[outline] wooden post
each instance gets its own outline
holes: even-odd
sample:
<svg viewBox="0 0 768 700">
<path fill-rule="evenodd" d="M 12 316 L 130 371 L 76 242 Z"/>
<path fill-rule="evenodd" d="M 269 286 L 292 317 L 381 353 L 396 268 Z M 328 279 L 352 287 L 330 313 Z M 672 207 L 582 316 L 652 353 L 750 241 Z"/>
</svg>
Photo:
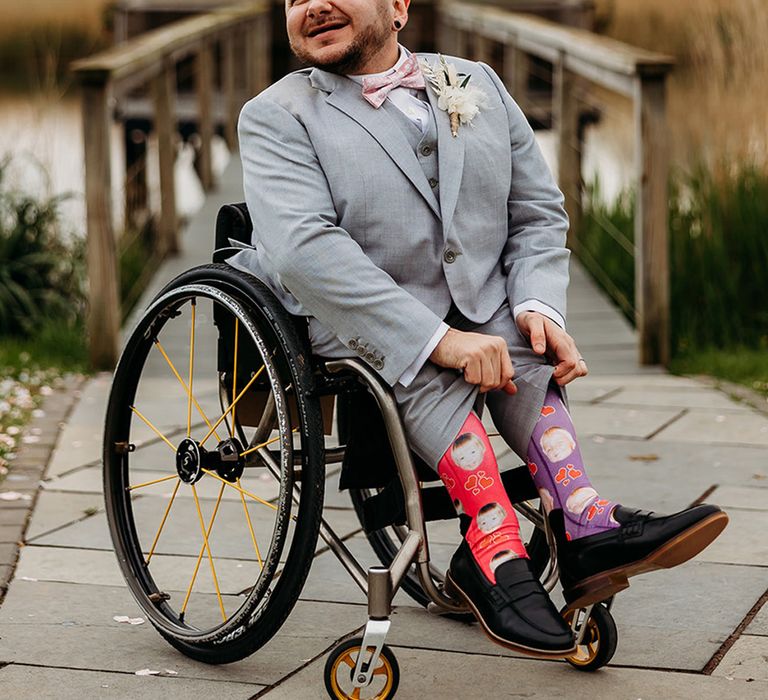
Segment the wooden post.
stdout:
<svg viewBox="0 0 768 700">
<path fill-rule="evenodd" d="M 207 193 L 214 188 L 214 180 L 212 162 L 212 139 L 214 130 L 212 114 L 213 98 L 213 51 L 211 41 L 207 39 L 202 41 L 196 57 L 196 85 L 198 104 L 198 132 L 200 139 L 200 149 L 198 154 L 199 174 L 203 188 Z"/>
<path fill-rule="evenodd" d="M 119 271 L 112 220 L 111 182 L 110 119 L 108 103 L 109 85 L 104 83 L 86 83 L 82 85 L 82 114 L 85 152 L 85 193 L 87 212 L 87 227 L 89 294 L 88 330 L 90 362 L 94 369 L 107 370 L 115 366 L 118 355 L 121 318 L 119 294 Z"/>
<path fill-rule="evenodd" d="M 454 26 L 455 55 L 462 58 L 466 58 L 468 51 L 468 33 L 464 27 Z"/>
<path fill-rule="evenodd" d="M 557 134 L 558 154 L 558 183 L 565 196 L 565 207 L 570 219 L 568 238 L 568 244 L 571 250 L 578 251 L 577 235 L 582 213 L 581 196 L 582 192 L 581 181 L 581 148 L 579 132 L 579 111 L 576 96 L 579 78 L 565 68 L 562 55 L 555 66 L 554 75 L 553 106 L 552 106 L 554 126 Z"/>
<path fill-rule="evenodd" d="M 222 84 L 225 104 L 224 115 L 224 134 L 228 148 L 233 152 L 237 147 L 237 131 L 238 109 L 236 87 L 236 33 L 231 30 L 225 34 L 221 43 L 222 53 Z"/>
<path fill-rule="evenodd" d="M 175 182 L 174 171 L 176 156 L 175 140 L 176 132 L 175 102 L 176 80 L 175 64 L 169 60 L 164 62 L 160 72 L 153 77 L 151 84 L 154 104 L 155 122 L 155 132 L 157 137 L 161 202 L 160 218 L 158 224 L 156 247 L 160 255 L 179 252 L 178 230 L 175 194 Z"/>
<path fill-rule="evenodd" d="M 253 97 L 260 91 L 258 65 L 259 60 L 257 42 L 258 44 L 258 36 L 254 21 L 245 23 L 244 33 L 245 53 L 244 51 L 246 82 L 246 86 L 247 98 Z"/>
<path fill-rule="evenodd" d="M 641 76 L 636 81 L 635 108 L 636 146 L 636 173 L 638 190 L 635 221 L 635 291 L 636 325 L 640 338 L 640 364 L 654 364 L 668 365 L 670 356 L 668 202 L 668 178 L 669 166 L 667 142 L 665 75 Z"/>
<path fill-rule="evenodd" d="M 487 64 L 492 66 L 493 62 L 492 49 L 492 42 L 490 39 L 476 31 L 474 39 L 474 60 L 480 62 Z"/>
<path fill-rule="evenodd" d="M 528 111 L 528 91 L 529 63 L 527 54 L 517 47 L 515 37 L 509 37 L 504 48 L 503 71 L 503 78 L 508 90 L 524 113 Z"/>
<path fill-rule="evenodd" d="M 269 15 L 262 15 L 256 21 L 255 31 L 256 37 L 256 50 L 257 88 L 259 92 L 263 90 L 270 85 L 272 68 L 271 61 L 271 25 Z"/>
</svg>

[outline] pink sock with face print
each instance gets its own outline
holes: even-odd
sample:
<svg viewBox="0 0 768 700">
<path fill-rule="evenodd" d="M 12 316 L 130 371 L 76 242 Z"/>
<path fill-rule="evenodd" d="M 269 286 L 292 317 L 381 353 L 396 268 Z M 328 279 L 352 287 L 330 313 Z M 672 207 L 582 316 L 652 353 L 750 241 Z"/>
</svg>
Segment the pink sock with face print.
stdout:
<svg viewBox="0 0 768 700">
<path fill-rule="evenodd" d="M 519 536 L 519 525 L 511 504 L 501 481 L 496 460 L 486 432 L 477 415 L 473 412 L 468 417 L 455 440 L 438 463 L 438 472 L 450 495 L 458 512 L 472 518 L 465 538 L 476 561 L 490 582 L 495 584 L 495 570 L 503 562 L 517 558 L 527 558 L 526 550 Z"/>
<path fill-rule="evenodd" d="M 538 490 L 546 511 L 559 508 L 563 510 L 567 540 L 576 539 L 615 528 L 620 525 L 610 516 L 618 503 L 601 498 L 588 479 L 578 445 L 575 438 L 575 430 L 568 412 L 557 388 L 550 386 L 540 416 L 532 434 L 527 453 L 529 471 Z"/>
</svg>

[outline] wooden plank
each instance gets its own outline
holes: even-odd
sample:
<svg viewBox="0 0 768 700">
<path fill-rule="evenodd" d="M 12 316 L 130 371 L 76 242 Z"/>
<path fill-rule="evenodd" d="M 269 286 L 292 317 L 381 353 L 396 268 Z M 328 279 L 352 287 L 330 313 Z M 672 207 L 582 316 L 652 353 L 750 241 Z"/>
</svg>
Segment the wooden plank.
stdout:
<svg viewBox="0 0 768 700">
<path fill-rule="evenodd" d="M 200 145 L 198 154 L 199 174 L 203 188 L 207 193 L 214 188 L 214 179 L 212 161 L 212 141 L 214 130 L 212 114 L 213 80 L 213 48 L 210 40 L 202 40 L 196 59 L 196 88 L 198 103 L 198 134 L 200 138 Z"/>
<path fill-rule="evenodd" d="M 268 16 L 261 16 L 255 20 L 256 58 L 256 74 L 257 91 L 260 92 L 265 89 L 271 84 L 272 58 L 272 42 L 271 21 Z"/>
<path fill-rule="evenodd" d="M 222 85 L 224 100 L 225 117 L 224 126 L 224 135 L 228 148 L 233 152 L 237 147 L 237 124 L 239 109 L 237 102 L 236 85 L 236 34 L 233 30 L 224 35 L 220 44 L 222 52 Z"/>
<path fill-rule="evenodd" d="M 474 60 L 480 62 L 491 65 L 493 61 L 492 52 L 492 40 L 484 36 L 478 34 L 475 38 L 474 45 Z"/>
<path fill-rule="evenodd" d="M 446 1 L 440 6 L 445 21 L 467 31 L 471 31 L 478 27 L 493 25 L 515 35 L 520 45 L 524 45 L 533 54 L 551 61 L 551 51 L 555 50 L 584 60 L 591 64 L 613 72 L 628 75 L 655 73 L 666 73 L 675 61 L 669 56 L 636 48 L 627 44 L 580 29 L 562 26 L 537 17 L 513 13 L 482 5 L 468 5 Z"/>
<path fill-rule="evenodd" d="M 635 106 L 635 118 L 637 153 L 636 161 L 638 194 L 635 221 L 635 285 L 636 325 L 640 338 L 640 363 L 668 365 L 670 356 L 668 201 L 668 182 L 669 162 L 667 136 L 665 80 L 657 77 L 637 79 Z"/>
<path fill-rule="evenodd" d="M 153 30 L 122 44 L 71 64 L 71 69 L 80 81 L 102 83 L 109 79 L 118 80 L 157 63 L 170 54 L 223 30 L 236 26 L 246 19 L 258 16 L 270 12 L 270 3 L 266 0 L 253 0 L 249 2 L 216 9 L 207 14 L 193 17 Z"/>
<path fill-rule="evenodd" d="M 174 170 L 176 155 L 175 143 L 176 133 L 175 93 L 176 87 L 176 73 L 174 63 L 168 62 L 161 73 L 154 78 L 151 85 L 154 105 L 154 124 L 158 147 L 158 156 L 160 187 L 160 214 L 157 233 L 156 247 L 160 255 L 179 252 L 178 227 L 175 196 L 175 181 Z"/>
<path fill-rule="evenodd" d="M 109 94 L 107 86 L 86 85 L 82 87 L 82 116 L 85 150 L 85 193 L 87 216 L 87 226 L 89 294 L 88 325 L 90 362 L 93 369 L 106 370 L 114 368 L 118 356 L 120 319 L 119 278 L 115 239 L 112 223 L 110 127 Z"/>
<path fill-rule="evenodd" d="M 513 44 L 507 44 L 504 49 L 503 78 L 508 90 L 523 112 L 527 113 L 529 106 L 528 86 L 529 70 L 529 62 L 528 55 Z"/>
<path fill-rule="evenodd" d="M 577 235 L 581 220 L 582 211 L 581 200 L 582 187 L 581 166 L 581 147 L 579 131 L 579 105 L 576 97 L 578 88 L 578 77 L 566 69 L 564 56 L 555 64 L 553 100 L 553 113 L 554 125 L 557 136 L 558 160 L 558 184 L 565 197 L 565 206 L 570 222 L 568 237 L 568 245 L 571 250 L 578 251 L 578 242 Z"/>
</svg>

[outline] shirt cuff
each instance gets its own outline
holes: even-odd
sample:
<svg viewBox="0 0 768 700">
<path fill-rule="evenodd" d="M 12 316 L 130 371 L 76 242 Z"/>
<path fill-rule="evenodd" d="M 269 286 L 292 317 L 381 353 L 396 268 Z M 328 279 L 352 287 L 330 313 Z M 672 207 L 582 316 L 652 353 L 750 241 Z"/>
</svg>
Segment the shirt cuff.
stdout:
<svg viewBox="0 0 768 700">
<path fill-rule="evenodd" d="M 405 387 L 410 385 L 431 354 L 450 328 L 446 323 L 442 322 L 439 327 L 417 357 L 399 378 L 398 383 Z"/>
<path fill-rule="evenodd" d="M 526 311 L 538 312 L 550 319 L 564 330 L 566 325 L 563 316 L 547 305 L 535 300 L 527 300 L 514 306 L 513 311 L 513 316 L 516 322 L 519 314 Z"/>
</svg>

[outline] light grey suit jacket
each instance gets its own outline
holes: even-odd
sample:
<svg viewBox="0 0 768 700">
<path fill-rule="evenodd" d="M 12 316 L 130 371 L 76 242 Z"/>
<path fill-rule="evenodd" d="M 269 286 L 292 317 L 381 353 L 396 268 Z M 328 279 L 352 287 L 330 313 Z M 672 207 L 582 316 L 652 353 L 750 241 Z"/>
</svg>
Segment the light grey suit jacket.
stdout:
<svg viewBox="0 0 768 700">
<path fill-rule="evenodd" d="M 285 77 L 245 104 L 240 117 L 239 132 L 246 201 L 254 223 L 254 250 L 241 251 L 228 262 L 267 281 L 291 313 L 315 316 L 349 347 L 365 350 L 360 353 L 393 386 L 433 335 L 453 302 L 468 319 L 483 324 L 507 298 L 511 306 L 535 298 L 565 316 L 569 253 L 564 247 L 568 223 L 562 199 L 526 120 L 496 74 L 485 64 L 449 58 L 488 97 L 488 105 L 452 138 L 447 114 L 439 108 L 432 88 L 426 88 L 438 128 L 439 202 L 401 128 L 384 109 L 374 109 L 362 98 L 360 86 L 349 79 L 314 68 L 301 70 Z M 426 58 L 435 64 L 437 57 L 427 53 Z"/>
</svg>

